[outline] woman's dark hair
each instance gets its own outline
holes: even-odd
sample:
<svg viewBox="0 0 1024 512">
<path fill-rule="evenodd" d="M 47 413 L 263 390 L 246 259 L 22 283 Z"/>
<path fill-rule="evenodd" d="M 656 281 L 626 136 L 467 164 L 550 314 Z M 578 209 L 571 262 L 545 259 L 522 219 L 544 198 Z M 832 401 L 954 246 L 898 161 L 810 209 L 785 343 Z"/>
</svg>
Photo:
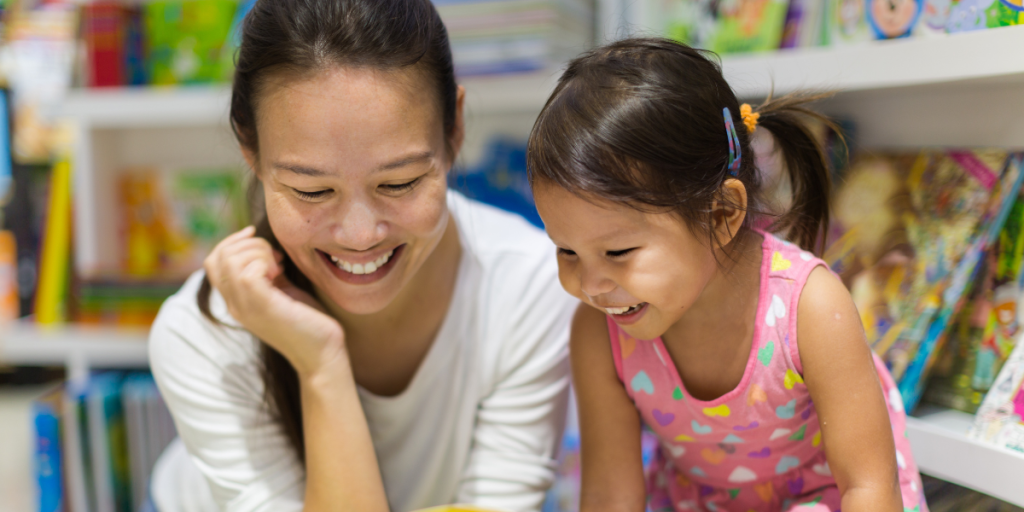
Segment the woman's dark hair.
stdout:
<svg viewBox="0 0 1024 512">
<path fill-rule="evenodd" d="M 258 0 L 243 20 L 232 90 L 230 113 L 231 126 L 240 144 L 259 158 L 256 112 L 263 89 L 271 75 L 282 74 L 300 77 L 339 65 L 388 71 L 397 70 L 414 70 L 436 91 L 445 135 L 450 138 L 455 131 L 457 88 L 447 30 L 430 0 Z M 272 416 L 280 425 L 300 460 L 304 461 L 304 444 L 299 383 L 296 371 L 282 355 L 265 343 L 261 343 L 262 374 L 265 401 Z M 282 249 L 270 227 L 258 182 L 254 178 L 249 185 L 249 199 L 257 236 L 265 238 L 277 249 Z M 312 293 L 312 284 L 286 255 L 283 264 L 286 276 L 297 286 Z M 211 285 L 205 276 L 197 297 L 201 312 L 210 320 L 219 323 L 210 310 Z"/>
<path fill-rule="evenodd" d="M 711 53 L 665 39 L 642 38 L 622 40 L 590 51 L 571 61 L 534 125 L 528 143 L 527 166 L 532 184 L 547 180 L 584 198 L 595 198 L 625 204 L 641 210 L 676 212 L 695 233 L 714 237 L 711 208 L 727 178 L 736 177 L 746 187 L 748 198 L 746 228 L 752 226 L 758 216 L 771 214 L 761 210 L 761 182 L 755 165 L 751 138 L 740 116 L 740 105 Z M 782 153 L 793 191 L 793 205 L 788 212 L 776 216 L 768 231 L 785 232 L 788 238 L 804 248 L 820 254 L 828 222 L 830 183 L 828 165 L 820 145 L 803 120 L 810 116 L 834 127 L 830 121 L 806 108 L 807 103 L 824 96 L 792 95 L 767 101 L 758 108 L 758 127 L 770 131 Z M 725 106 L 731 111 L 743 158 L 735 177 L 729 171 L 729 143 L 723 115 Z"/>
</svg>

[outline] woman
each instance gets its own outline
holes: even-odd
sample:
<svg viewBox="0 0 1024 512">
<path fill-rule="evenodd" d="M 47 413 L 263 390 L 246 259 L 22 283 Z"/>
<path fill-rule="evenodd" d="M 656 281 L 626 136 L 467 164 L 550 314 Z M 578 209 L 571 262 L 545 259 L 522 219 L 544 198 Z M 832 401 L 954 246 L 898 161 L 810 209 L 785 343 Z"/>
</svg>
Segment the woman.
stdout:
<svg viewBox="0 0 1024 512">
<path fill-rule="evenodd" d="M 567 320 L 575 302 L 559 289 L 552 245 L 541 232 L 519 219 L 447 191 L 447 175 L 463 141 L 463 90 L 455 84 L 446 31 L 429 0 L 259 0 L 245 20 L 233 88 L 231 120 L 245 158 L 253 171 L 257 226 L 229 236 L 213 250 L 204 265 L 162 309 L 151 333 L 151 365 L 189 456 L 169 449 L 153 478 L 156 506 L 166 512 L 200 496 L 198 486 L 184 484 L 192 464 L 206 480 L 216 508 L 227 510 L 406 510 L 459 501 L 506 510 L 537 510 L 552 479 L 552 455 L 561 431 L 567 394 Z"/>
</svg>

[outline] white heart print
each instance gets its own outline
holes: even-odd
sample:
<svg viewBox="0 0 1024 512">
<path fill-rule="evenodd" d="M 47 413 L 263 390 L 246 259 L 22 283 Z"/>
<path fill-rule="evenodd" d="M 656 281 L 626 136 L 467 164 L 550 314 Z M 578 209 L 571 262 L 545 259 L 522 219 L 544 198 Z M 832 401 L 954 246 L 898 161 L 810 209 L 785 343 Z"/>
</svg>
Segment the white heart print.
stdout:
<svg viewBox="0 0 1024 512">
<path fill-rule="evenodd" d="M 728 478 L 728 481 L 734 483 L 744 483 L 753 481 L 757 479 L 757 475 L 751 470 L 743 466 L 737 466 Z"/>
<path fill-rule="evenodd" d="M 786 307 L 781 298 L 777 295 L 773 294 L 772 299 L 767 309 L 768 309 L 765 320 L 766 325 L 773 328 L 776 324 L 776 318 L 782 318 L 786 316 Z"/>
<path fill-rule="evenodd" d="M 684 455 L 686 450 L 683 446 L 669 444 L 667 446 L 669 451 L 674 458 L 678 458 Z"/>
<path fill-rule="evenodd" d="M 827 462 L 819 464 L 812 465 L 812 470 L 819 475 L 828 477 L 832 476 L 831 471 Z"/>
</svg>

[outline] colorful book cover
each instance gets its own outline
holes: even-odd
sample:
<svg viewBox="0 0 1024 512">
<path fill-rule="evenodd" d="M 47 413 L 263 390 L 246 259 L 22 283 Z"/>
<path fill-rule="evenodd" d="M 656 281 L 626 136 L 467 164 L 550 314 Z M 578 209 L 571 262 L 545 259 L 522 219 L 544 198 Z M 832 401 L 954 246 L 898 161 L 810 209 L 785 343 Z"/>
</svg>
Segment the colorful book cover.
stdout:
<svg viewBox="0 0 1024 512">
<path fill-rule="evenodd" d="M 873 36 L 867 20 L 867 0 L 824 0 L 826 25 L 824 35 L 826 45 L 839 46 L 859 43 L 871 40 Z"/>
<path fill-rule="evenodd" d="M 90 380 L 87 396 L 87 403 L 89 427 L 89 441 L 92 453 L 92 466 L 96 496 L 97 512 L 132 512 L 132 508 L 130 475 L 123 407 L 121 403 L 121 386 L 124 375 L 114 371 L 93 376 Z"/>
<path fill-rule="evenodd" d="M 64 424 L 62 430 L 66 490 L 65 495 L 68 512 L 88 512 L 96 510 L 91 464 L 91 451 L 89 447 L 89 434 L 85 400 L 87 386 L 81 383 L 69 382 L 64 390 L 62 417 Z"/>
<path fill-rule="evenodd" d="M 939 353 L 925 396 L 927 401 L 971 413 L 975 413 L 1003 364 L 1016 344 L 1019 333 L 1017 318 L 1018 299 L 1020 294 L 1021 258 L 1024 248 L 1024 201 L 1018 196 L 994 245 L 986 251 L 982 266 L 966 304 L 955 321 L 944 349 Z"/>
<path fill-rule="evenodd" d="M 1024 7 L 1021 0 L 951 0 L 946 28 L 947 33 L 963 32 L 1016 25 L 1024 23 Z"/>
<path fill-rule="evenodd" d="M 60 387 L 33 401 L 31 408 L 35 433 L 34 444 L 34 470 L 38 488 L 39 512 L 59 512 L 64 510 L 63 487 L 64 474 L 62 466 L 61 433 L 61 420 L 63 392 Z"/>
<path fill-rule="evenodd" d="M 826 259 L 849 287 L 873 349 L 887 362 L 910 410 L 916 404 L 923 378 L 932 365 L 934 348 L 943 341 L 951 320 L 962 305 L 965 290 L 973 280 L 983 248 L 997 235 L 1010 206 L 1020 184 L 1019 166 L 1001 150 L 945 151 L 928 150 L 920 153 L 865 156 L 854 163 L 836 194 L 834 217 Z"/>
<path fill-rule="evenodd" d="M 159 85 L 217 82 L 230 75 L 230 70 L 225 70 L 224 46 L 229 43 L 228 39 L 238 4 L 232 0 L 156 0 L 144 4 L 144 22 L 149 64 L 149 76 L 152 84 Z"/>
<path fill-rule="evenodd" d="M 184 276 L 201 267 L 203 259 L 222 238 L 244 226 L 246 215 L 241 173 L 236 170 L 202 169 L 166 172 L 153 169 L 128 169 L 119 176 L 119 194 L 121 217 L 122 265 L 127 274 L 137 279 L 159 276 Z"/>
<path fill-rule="evenodd" d="M 991 443 L 1024 453 L 1024 343 L 1018 343 L 999 373 L 992 388 L 985 397 L 968 434 L 972 438 Z"/>
<path fill-rule="evenodd" d="M 925 0 L 867 0 L 866 18 L 876 39 L 891 39 L 908 37 L 918 23 Z"/>
<path fill-rule="evenodd" d="M 718 53 L 734 53 L 768 51 L 779 48 L 786 16 L 788 0 L 746 0 L 739 2 L 722 2 L 718 4 L 716 28 L 707 48 Z"/>
<path fill-rule="evenodd" d="M 126 25 L 125 12 L 122 4 L 115 2 L 101 1 L 82 5 L 83 19 L 82 30 L 88 58 L 88 77 L 87 84 L 91 87 L 119 86 L 126 84 L 125 63 L 125 31 Z"/>
</svg>

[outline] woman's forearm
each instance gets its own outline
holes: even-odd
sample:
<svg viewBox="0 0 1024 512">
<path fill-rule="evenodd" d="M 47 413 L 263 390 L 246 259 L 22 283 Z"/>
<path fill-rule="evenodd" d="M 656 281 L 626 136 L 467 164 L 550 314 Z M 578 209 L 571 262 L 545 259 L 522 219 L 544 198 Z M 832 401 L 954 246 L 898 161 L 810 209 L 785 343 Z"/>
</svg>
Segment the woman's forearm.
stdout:
<svg viewBox="0 0 1024 512">
<path fill-rule="evenodd" d="M 388 505 L 371 437 L 347 357 L 343 357 L 309 377 L 300 377 L 306 461 L 306 493 L 304 511 L 319 512 L 331 510 L 345 511 L 388 512 Z"/>
</svg>

